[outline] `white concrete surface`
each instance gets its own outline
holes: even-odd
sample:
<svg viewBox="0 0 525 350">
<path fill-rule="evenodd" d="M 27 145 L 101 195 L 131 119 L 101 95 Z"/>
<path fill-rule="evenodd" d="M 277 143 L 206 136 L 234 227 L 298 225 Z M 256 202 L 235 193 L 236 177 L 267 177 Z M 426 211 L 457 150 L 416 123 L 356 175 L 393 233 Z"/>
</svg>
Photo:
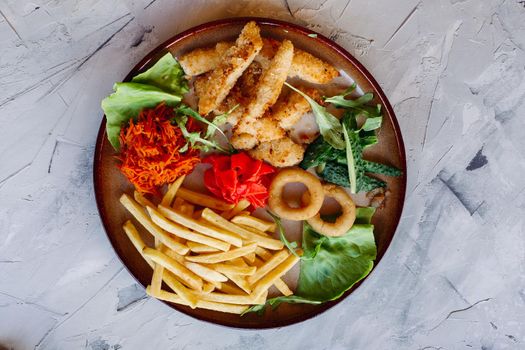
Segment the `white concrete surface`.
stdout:
<svg viewBox="0 0 525 350">
<path fill-rule="evenodd" d="M 338 0 L 286 1 L 54 0 L 0 0 L 0 344 L 8 349 L 374 349 L 525 349 L 525 4 L 524 0 Z M 241 15 L 269 16 L 292 21 L 324 33 L 352 52 L 376 77 L 394 106 L 403 132 L 409 163 L 409 186 L 403 219 L 390 250 L 373 274 L 353 296 L 321 316 L 301 324 L 274 330 L 246 331 L 224 328 L 199 322 L 146 297 L 118 261 L 103 232 L 94 201 L 91 172 L 94 143 L 101 116 L 100 101 L 143 55 L 171 36 L 194 25 L 214 19 Z"/>
</svg>

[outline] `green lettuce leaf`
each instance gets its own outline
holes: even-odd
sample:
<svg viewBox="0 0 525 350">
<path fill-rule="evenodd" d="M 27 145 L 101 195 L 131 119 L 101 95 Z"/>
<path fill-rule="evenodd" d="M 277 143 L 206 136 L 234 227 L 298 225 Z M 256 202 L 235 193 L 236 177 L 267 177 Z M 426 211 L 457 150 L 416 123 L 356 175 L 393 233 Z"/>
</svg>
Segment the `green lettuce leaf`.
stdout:
<svg viewBox="0 0 525 350">
<path fill-rule="evenodd" d="M 169 106 L 175 106 L 179 104 L 184 93 L 188 91 L 188 86 L 182 69 L 180 65 L 169 52 L 148 70 L 132 78 L 132 82 L 116 83 L 113 88 L 115 92 L 102 101 L 101 106 L 106 116 L 107 122 L 106 126 L 108 138 L 112 146 L 118 151 L 120 147 L 119 136 L 122 126 L 128 123 L 129 119 L 136 118 L 141 110 L 145 108 L 153 108 L 163 101 Z"/>
<path fill-rule="evenodd" d="M 373 267 L 377 252 L 373 232 L 373 224 L 355 224 L 346 235 L 338 237 L 329 237 L 318 234 L 305 222 L 303 232 L 303 248 L 306 252 L 314 250 L 318 250 L 313 259 L 301 260 L 299 283 L 296 294 L 306 299 L 324 302 L 337 299 L 354 285 L 368 275 Z"/>
<path fill-rule="evenodd" d="M 177 95 L 183 95 L 189 91 L 188 82 L 185 77 L 183 69 L 175 58 L 169 53 L 167 53 L 154 64 L 151 68 L 140 74 L 132 78 L 132 82 L 155 86 L 166 92 Z"/>
</svg>

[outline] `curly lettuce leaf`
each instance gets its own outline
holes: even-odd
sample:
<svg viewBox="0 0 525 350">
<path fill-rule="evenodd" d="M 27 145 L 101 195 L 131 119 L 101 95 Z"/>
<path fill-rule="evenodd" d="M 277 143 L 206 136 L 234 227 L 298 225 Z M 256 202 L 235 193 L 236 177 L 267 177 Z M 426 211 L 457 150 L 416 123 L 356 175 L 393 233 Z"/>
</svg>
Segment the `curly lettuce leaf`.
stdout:
<svg viewBox="0 0 525 350">
<path fill-rule="evenodd" d="M 102 101 L 101 106 L 106 116 L 107 121 L 106 126 L 108 138 L 112 146 L 118 151 L 120 147 L 119 136 L 121 128 L 131 119 L 136 118 L 141 110 L 145 108 L 153 108 L 163 101 L 169 106 L 175 106 L 179 104 L 182 99 L 182 95 L 188 91 L 188 84 L 181 66 L 169 52 L 149 69 L 142 73 L 132 78 L 132 82 L 116 83 L 113 88 L 115 92 Z"/>
</svg>

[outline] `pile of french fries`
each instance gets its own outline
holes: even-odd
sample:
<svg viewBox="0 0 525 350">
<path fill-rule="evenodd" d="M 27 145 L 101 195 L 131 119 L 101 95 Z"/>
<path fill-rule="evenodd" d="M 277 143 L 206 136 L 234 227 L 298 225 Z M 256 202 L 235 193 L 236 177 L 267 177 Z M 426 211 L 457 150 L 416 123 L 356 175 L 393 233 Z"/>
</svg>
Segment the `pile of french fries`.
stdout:
<svg viewBox="0 0 525 350">
<path fill-rule="evenodd" d="M 275 231 L 275 224 L 252 216 L 246 210 L 250 204 L 246 201 L 241 201 L 236 206 L 210 196 L 181 187 L 184 177 L 180 177 L 169 186 L 158 206 L 136 191 L 132 197 L 124 193 L 120 199 L 121 203 L 155 240 L 155 247 L 148 247 L 134 224 L 129 219 L 122 227 L 134 246 L 153 270 L 151 283 L 147 288 L 148 294 L 159 299 L 196 308 L 200 308 L 236 314 L 240 314 L 251 305 L 265 303 L 269 289 L 273 284 L 282 295 L 291 295 L 292 291 L 281 278 L 300 260 L 287 251 L 281 241 L 271 237 L 268 233 Z M 172 291 L 162 290 L 163 281 Z"/>
</svg>

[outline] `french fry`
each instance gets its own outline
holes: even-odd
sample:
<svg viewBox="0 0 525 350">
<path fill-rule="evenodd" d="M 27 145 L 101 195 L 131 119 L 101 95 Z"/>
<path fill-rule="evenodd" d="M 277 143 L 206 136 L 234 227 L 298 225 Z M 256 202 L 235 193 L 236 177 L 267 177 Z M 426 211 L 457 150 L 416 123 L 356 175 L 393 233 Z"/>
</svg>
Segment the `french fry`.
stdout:
<svg viewBox="0 0 525 350">
<path fill-rule="evenodd" d="M 252 264 L 255 260 L 255 256 L 256 258 L 255 252 L 248 254 L 244 256 L 243 257 L 244 260 L 250 264 Z"/>
<path fill-rule="evenodd" d="M 199 299 L 193 294 L 193 292 L 181 283 L 171 271 L 165 270 L 163 274 L 163 278 L 167 285 L 171 289 L 181 297 L 190 307 L 195 308 Z M 158 295 L 163 289 L 155 291 L 153 296 Z M 150 290 L 151 292 L 151 286 L 149 286 Z"/>
<path fill-rule="evenodd" d="M 249 283 L 248 283 L 244 277 L 236 274 L 226 273 L 224 273 L 233 283 L 239 287 L 245 292 L 248 294 L 250 294 L 252 290 L 252 288 Z"/>
<path fill-rule="evenodd" d="M 234 205 L 221 200 L 211 196 L 196 192 L 190 190 L 182 187 L 177 191 L 177 196 L 193 204 L 217 210 L 224 211 L 232 209 Z"/>
<path fill-rule="evenodd" d="M 244 210 L 240 212 L 239 211 L 238 215 L 251 215 L 251 214 L 249 211 L 245 210 Z"/>
<path fill-rule="evenodd" d="M 129 196 L 127 194 L 123 194 L 120 198 L 120 201 L 125 208 L 138 220 L 141 225 L 145 227 L 147 231 L 151 233 L 154 237 L 158 238 L 161 242 L 181 255 L 188 254 L 189 248 L 179 242 L 171 235 L 155 224 L 140 205 Z"/>
<path fill-rule="evenodd" d="M 150 248 L 145 248 L 143 251 L 144 255 L 148 257 L 156 263 L 161 264 L 165 268 L 170 271 L 179 278 L 186 284 L 193 289 L 200 291 L 202 290 L 203 283 L 201 278 L 182 265 L 174 259 L 157 250 Z"/>
<path fill-rule="evenodd" d="M 190 241 L 186 242 L 186 243 L 190 250 L 191 251 L 195 253 L 207 253 L 218 252 L 219 250 L 217 249 L 203 244 Z"/>
<path fill-rule="evenodd" d="M 169 249 L 163 246 L 162 252 L 169 257 L 181 264 L 201 278 L 205 281 L 212 283 L 216 288 L 220 282 L 225 282 L 228 280 L 225 276 L 214 270 L 202 265 L 196 263 L 190 262 L 185 260 L 184 257 Z"/>
<path fill-rule="evenodd" d="M 189 217 L 192 217 L 194 210 L 195 206 L 194 205 L 189 203 L 186 203 L 181 207 L 180 212 L 184 215 L 185 215 Z"/>
<path fill-rule="evenodd" d="M 293 294 L 293 292 L 284 281 L 280 278 L 276 280 L 275 279 L 274 285 L 284 296 L 288 296 Z"/>
<path fill-rule="evenodd" d="M 248 267 L 251 265 L 249 265 L 245 262 L 243 258 L 236 258 L 225 262 L 224 263 L 229 265 L 243 267 Z"/>
<path fill-rule="evenodd" d="M 254 284 L 270 272 L 286 259 L 289 255 L 286 250 L 281 250 L 264 263 L 262 266 L 258 267 L 256 272 L 252 275 L 247 278 L 248 283 L 252 285 Z"/>
<path fill-rule="evenodd" d="M 223 312 L 227 313 L 240 314 L 249 306 L 245 305 L 240 305 L 219 303 L 201 300 L 197 300 L 196 307 L 210 310 Z M 161 290 L 159 294 L 153 296 L 159 299 L 178 304 L 185 305 L 189 305 L 189 303 L 176 294 Z M 147 292 L 151 292 L 151 291 L 147 289 Z"/>
<path fill-rule="evenodd" d="M 252 244 L 239 248 L 237 248 L 224 252 L 205 254 L 194 256 L 187 256 L 186 260 L 193 262 L 210 264 L 217 263 L 229 260 L 249 254 L 255 251 L 256 244 Z"/>
<path fill-rule="evenodd" d="M 264 232 L 249 226 L 243 225 L 238 225 L 241 227 L 246 230 L 254 233 L 258 235 L 266 237 L 270 237 L 267 232 Z"/>
<path fill-rule="evenodd" d="M 211 293 L 215 289 L 215 285 L 214 284 L 209 282 L 205 282 L 203 285 L 202 295 L 203 293 L 203 295 Z"/>
<path fill-rule="evenodd" d="M 272 258 L 273 255 L 267 250 L 261 247 L 257 247 L 255 251 L 255 254 L 260 257 L 265 261 L 266 261 Z"/>
<path fill-rule="evenodd" d="M 275 223 L 260 219 L 250 215 L 237 215 L 231 219 L 231 222 L 240 225 L 248 226 L 254 228 L 263 232 L 269 231 L 274 232 L 276 228 Z"/>
<path fill-rule="evenodd" d="M 161 204 L 165 206 L 170 206 L 176 194 L 185 178 L 185 175 L 178 177 L 173 183 L 169 185 L 167 192 L 164 195 L 162 199 Z"/>
<path fill-rule="evenodd" d="M 246 295 L 246 293 L 241 289 L 237 287 L 237 286 L 230 282 L 224 282 L 226 283 L 221 283 L 221 285 L 216 289 L 218 289 L 222 292 L 227 294 L 242 295 Z"/>
<path fill-rule="evenodd" d="M 250 276 L 254 274 L 256 272 L 257 268 L 254 266 L 237 266 L 225 264 L 217 263 L 219 264 L 213 264 L 212 267 L 215 270 L 219 272 L 225 272 L 230 274 L 245 275 Z"/>
<path fill-rule="evenodd" d="M 274 282 L 274 286 L 285 296 L 292 295 L 293 293 L 284 281 L 280 278 L 279 278 Z M 254 265 L 258 268 L 264 265 L 264 261 L 263 261 L 256 257 L 255 262 L 254 260 Z M 268 252 L 269 256 L 268 258 L 262 258 L 266 260 L 267 260 L 271 258 L 273 255 Z"/>
<path fill-rule="evenodd" d="M 144 207 L 149 206 L 155 207 L 155 205 L 141 193 L 135 190 L 134 193 L 134 197 L 135 201 Z"/>
<path fill-rule="evenodd" d="M 235 216 L 240 212 L 244 210 L 250 206 L 250 202 L 246 201 L 248 200 L 243 199 L 236 204 L 235 207 L 230 210 L 226 211 L 221 214 L 221 216 L 228 220 Z"/>
<path fill-rule="evenodd" d="M 173 205 L 171 206 L 174 210 L 179 211 L 180 211 L 181 207 L 186 203 L 188 203 L 185 200 L 179 197 L 176 197 L 174 201 L 173 200 Z"/>
<path fill-rule="evenodd" d="M 214 227 L 205 221 L 201 221 L 194 219 L 190 216 L 184 215 L 161 205 L 158 209 L 164 216 L 174 222 L 184 226 L 205 235 L 231 244 L 237 247 L 242 247 L 242 240 L 239 235 L 227 231 L 223 229 L 218 227 Z"/>
<path fill-rule="evenodd" d="M 154 223 L 163 229 L 179 237 L 192 241 L 203 244 L 205 244 L 223 251 L 228 251 L 230 247 L 230 244 L 192 231 L 185 227 L 169 220 L 164 217 L 160 212 L 150 207 L 146 207 Z"/>
<path fill-rule="evenodd" d="M 151 282 L 151 288 L 154 293 L 160 292 L 162 285 L 164 269 L 163 266 L 159 264 L 155 264 Z M 158 239 L 154 239 L 156 240 L 156 249 L 162 249 L 163 244 L 159 242 Z"/>
<path fill-rule="evenodd" d="M 199 209 L 201 210 L 194 211 L 193 216 L 192 214 L 192 218 L 197 220 L 201 218 L 202 213 L 203 209 Z"/>
<path fill-rule="evenodd" d="M 184 262 L 184 266 L 193 272 L 204 280 L 210 282 L 225 282 L 229 279 L 222 274 L 221 274 L 219 270 L 210 268 L 196 263 L 190 262 Z"/>
<path fill-rule="evenodd" d="M 284 247 L 283 243 L 279 240 L 259 235 L 245 229 L 225 219 L 211 210 L 207 208 L 205 208 L 202 213 L 202 217 L 207 221 L 216 226 L 221 227 L 227 230 L 235 233 L 239 235 L 242 239 L 254 242 L 258 245 L 262 247 L 274 250 L 280 250 Z"/>
<path fill-rule="evenodd" d="M 266 302 L 267 294 L 263 294 L 257 298 L 253 295 L 232 295 L 220 293 L 213 292 L 211 293 L 201 293 L 195 294 L 200 298 L 198 299 L 214 302 L 229 304 L 238 304 L 242 305 L 247 304 L 249 305 L 262 304 Z"/>
<path fill-rule="evenodd" d="M 294 255 L 291 255 L 279 265 L 269 273 L 257 282 L 258 283 L 254 286 L 253 293 L 256 297 L 261 295 L 270 288 L 272 284 L 274 284 L 276 280 L 282 276 L 292 268 L 300 259 Z"/>
<path fill-rule="evenodd" d="M 142 252 L 143 250 L 146 246 L 140 235 L 138 231 L 131 221 L 127 220 L 123 226 L 123 228 L 126 234 L 132 243 L 133 245 L 137 250 L 144 258 L 149 265 L 150 265 L 153 269 L 155 265 L 152 260 L 144 256 Z"/>
</svg>

